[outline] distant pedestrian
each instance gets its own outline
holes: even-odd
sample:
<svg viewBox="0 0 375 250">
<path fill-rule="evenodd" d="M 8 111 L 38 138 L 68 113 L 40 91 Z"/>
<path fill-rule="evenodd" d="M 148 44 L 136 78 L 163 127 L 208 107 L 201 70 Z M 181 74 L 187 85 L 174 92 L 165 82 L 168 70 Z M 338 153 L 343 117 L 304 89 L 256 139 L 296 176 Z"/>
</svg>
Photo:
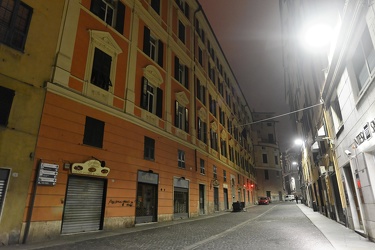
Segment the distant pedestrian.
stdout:
<svg viewBox="0 0 375 250">
<path fill-rule="evenodd" d="M 296 196 L 296 199 L 295 197 L 296 200 L 297 205 L 298 203 L 298 196 Z"/>
</svg>

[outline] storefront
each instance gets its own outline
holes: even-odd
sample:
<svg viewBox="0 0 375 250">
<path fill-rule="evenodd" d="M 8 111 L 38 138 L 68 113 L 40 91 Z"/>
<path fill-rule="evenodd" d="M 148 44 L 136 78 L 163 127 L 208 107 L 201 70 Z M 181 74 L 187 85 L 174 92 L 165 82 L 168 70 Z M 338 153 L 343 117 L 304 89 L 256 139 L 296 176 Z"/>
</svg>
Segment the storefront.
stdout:
<svg viewBox="0 0 375 250">
<path fill-rule="evenodd" d="M 138 171 L 137 179 L 138 183 L 137 186 L 136 209 L 136 214 L 135 223 L 137 224 L 142 223 L 157 222 L 157 212 L 158 190 L 158 186 L 159 176 L 151 171 L 146 172 L 142 171 Z"/>
<path fill-rule="evenodd" d="M 174 219 L 175 219 L 179 218 L 184 219 L 189 217 L 189 181 L 182 177 L 178 178 L 174 178 Z"/>
<path fill-rule="evenodd" d="M 64 206 L 61 234 L 65 234 L 96 231 L 103 229 L 103 224 L 106 192 L 107 188 L 107 179 L 99 177 L 106 177 L 109 172 L 109 168 L 105 167 L 102 162 L 95 160 L 90 160 L 84 163 L 76 163 L 72 165 L 71 171 L 71 175 L 68 176 L 68 180 Z"/>
</svg>

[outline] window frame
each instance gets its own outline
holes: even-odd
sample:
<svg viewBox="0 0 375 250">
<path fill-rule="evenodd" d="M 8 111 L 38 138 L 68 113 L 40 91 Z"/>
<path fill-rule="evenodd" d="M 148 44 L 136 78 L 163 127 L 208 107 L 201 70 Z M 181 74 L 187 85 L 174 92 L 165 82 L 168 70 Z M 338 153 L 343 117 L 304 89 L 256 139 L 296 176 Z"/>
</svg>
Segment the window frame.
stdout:
<svg viewBox="0 0 375 250">
<path fill-rule="evenodd" d="M 125 10 L 125 6 L 121 1 L 117 0 L 92 0 L 91 2 L 90 9 L 91 13 L 92 13 L 108 25 L 112 27 L 116 30 L 121 34 L 123 34 L 124 28 Z M 111 20 L 107 20 L 107 16 L 109 8 L 110 9 L 112 10 Z M 104 13 L 103 17 L 101 12 L 100 14 L 100 10 L 101 8 L 103 11 L 103 7 L 105 7 Z"/>
<path fill-rule="evenodd" d="M 144 158 L 145 160 L 149 160 L 154 161 L 155 159 L 155 140 L 152 138 L 145 136 L 144 139 Z"/>
<path fill-rule="evenodd" d="M 98 148 L 103 148 L 104 137 L 105 127 L 105 122 L 95 118 L 88 116 L 86 116 L 85 127 L 84 125 L 83 145 L 85 145 L 90 146 Z"/>
<path fill-rule="evenodd" d="M 186 168 L 185 163 L 185 151 L 178 149 L 178 167 L 184 169 Z"/>
<path fill-rule="evenodd" d="M 175 104 L 175 126 L 180 129 L 183 130 L 188 133 L 189 131 L 189 113 L 188 109 L 184 106 L 178 101 L 176 99 Z"/>
<path fill-rule="evenodd" d="M 200 173 L 201 175 L 205 175 L 205 161 L 202 159 L 200 159 Z"/>
<path fill-rule="evenodd" d="M 28 34 L 32 16 L 33 14 L 33 8 L 23 2 L 19 0 L 14 0 L 14 8 L 11 10 L 7 10 L 0 5 L 0 9 L 4 9 L 4 11 L 10 12 L 10 17 L 8 21 L 3 20 L 5 25 L 5 29 L 4 39 L 1 39 L 0 42 L 12 48 L 22 52 L 24 51 Z M 16 45 L 16 41 L 14 41 L 15 34 L 23 38 L 18 39 L 19 43 L 20 44 Z M 21 17 L 20 14 L 23 13 L 22 10 L 27 10 L 28 12 L 25 17 Z M 21 23 L 25 23 L 24 27 L 18 29 L 16 25 Z M 24 22 L 19 21 L 20 18 L 23 18 Z"/>
</svg>

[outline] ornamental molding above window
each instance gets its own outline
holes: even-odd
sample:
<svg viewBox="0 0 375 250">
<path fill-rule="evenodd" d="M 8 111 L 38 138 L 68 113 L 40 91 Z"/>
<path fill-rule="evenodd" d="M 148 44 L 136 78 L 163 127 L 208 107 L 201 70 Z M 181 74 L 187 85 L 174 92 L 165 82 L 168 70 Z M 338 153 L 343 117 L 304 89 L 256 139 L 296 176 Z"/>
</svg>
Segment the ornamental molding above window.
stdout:
<svg viewBox="0 0 375 250">
<path fill-rule="evenodd" d="M 233 147 L 234 143 L 234 140 L 232 139 L 230 139 L 228 143 L 229 145 Z"/>
<path fill-rule="evenodd" d="M 224 129 L 221 131 L 221 137 L 223 140 L 227 139 L 227 134 Z"/>
<path fill-rule="evenodd" d="M 210 126 L 212 130 L 216 132 L 218 127 L 217 126 L 216 122 L 214 121 L 212 122 L 211 122 Z"/>
<path fill-rule="evenodd" d="M 198 114 L 199 118 L 203 121 L 206 121 L 207 115 L 207 111 L 206 113 L 205 107 L 204 109 L 203 107 L 199 109 Z"/>
<path fill-rule="evenodd" d="M 144 68 L 143 69 L 143 76 L 153 85 L 157 87 L 161 87 L 159 86 L 163 83 L 163 79 L 162 76 L 159 71 L 156 67 L 152 65 L 149 65 Z"/>
<path fill-rule="evenodd" d="M 189 104 L 189 100 L 186 95 L 185 92 L 179 92 L 175 94 L 175 97 L 178 102 L 181 106 L 185 107 Z"/>
<path fill-rule="evenodd" d="M 122 53 L 122 49 L 120 47 L 113 38 L 108 32 L 93 30 L 89 30 L 91 42 L 96 44 L 97 47 L 108 53 L 108 52 L 112 52 L 111 55 L 114 51 L 117 55 L 118 54 Z"/>
</svg>

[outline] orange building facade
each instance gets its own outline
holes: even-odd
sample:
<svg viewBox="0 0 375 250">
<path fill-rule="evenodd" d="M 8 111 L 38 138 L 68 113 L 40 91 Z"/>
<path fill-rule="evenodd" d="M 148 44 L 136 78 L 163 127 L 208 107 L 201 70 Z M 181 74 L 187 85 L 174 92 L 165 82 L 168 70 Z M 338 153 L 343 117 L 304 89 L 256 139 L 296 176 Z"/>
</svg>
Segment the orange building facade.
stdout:
<svg viewBox="0 0 375 250">
<path fill-rule="evenodd" d="M 252 121 L 251 112 L 202 10 L 197 1 L 169 0 L 81 0 L 77 1 L 66 1 L 51 81 L 46 83 L 46 93 L 35 154 L 33 175 L 30 181 L 27 205 L 24 212 L 23 236 L 28 242 L 49 239 L 65 234 L 130 227 L 136 224 L 182 219 L 232 209 L 232 202 L 241 201 L 247 206 L 253 204 L 256 193 L 253 148 L 249 129 L 243 125 Z"/>
</svg>

